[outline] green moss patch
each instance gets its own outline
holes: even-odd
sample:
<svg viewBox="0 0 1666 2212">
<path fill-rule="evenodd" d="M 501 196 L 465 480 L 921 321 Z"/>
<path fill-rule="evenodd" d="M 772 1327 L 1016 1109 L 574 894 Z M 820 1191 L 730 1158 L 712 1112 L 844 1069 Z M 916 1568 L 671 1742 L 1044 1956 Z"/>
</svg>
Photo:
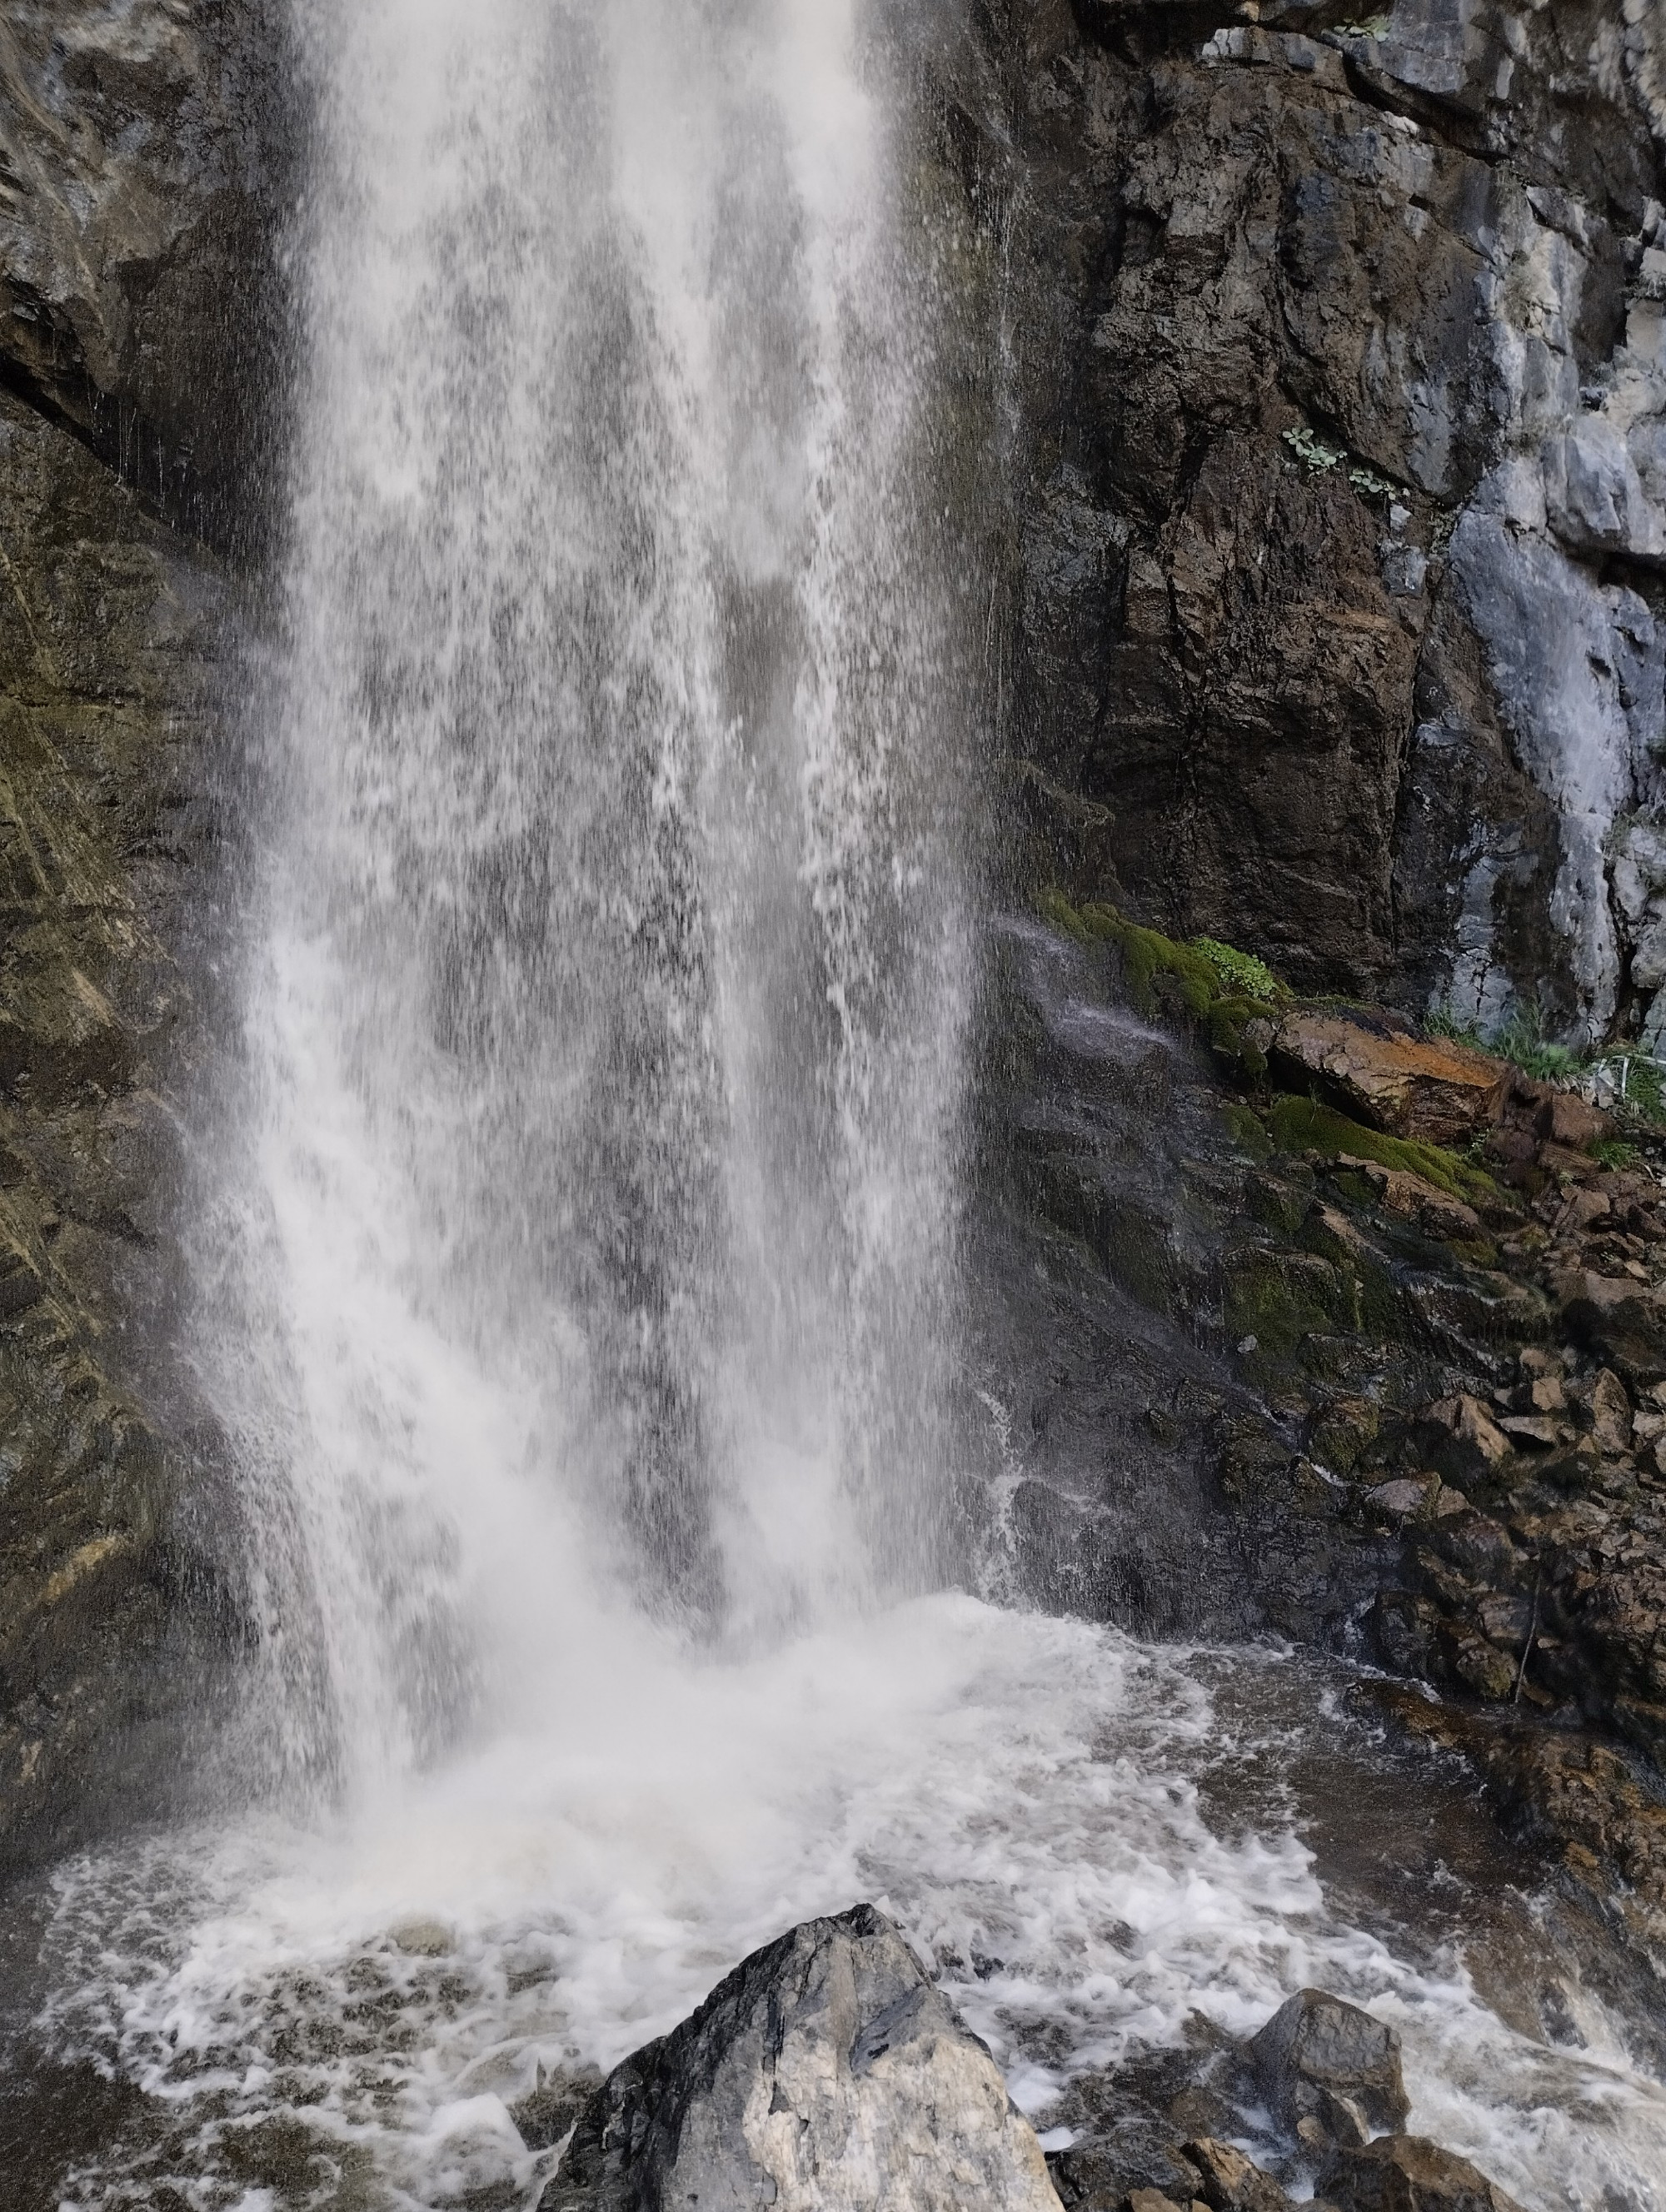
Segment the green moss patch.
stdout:
<svg viewBox="0 0 1666 2212">
<path fill-rule="evenodd" d="M 1284 1094 L 1274 1101 L 1263 1118 L 1274 1144 L 1280 1150 L 1298 1153 L 1311 1150 L 1333 1157 L 1344 1153 L 1371 1161 L 1383 1168 L 1417 1175 L 1439 1189 L 1471 1205 L 1498 1202 L 1501 1194 L 1493 1178 L 1444 1147 L 1399 1139 L 1375 1131 L 1310 1098 Z"/>
<path fill-rule="evenodd" d="M 1077 907 L 1055 890 L 1049 890 L 1037 901 L 1043 918 L 1079 943 L 1114 943 L 1122 953 L 1129 999 L 1136 1012 L 1149 1019 L 1165 1013 L 1189 1015 L 1204 1027 L 1213 1048 L 1243 1065 L 1257 1079 L 1266 1072 L 1265 1054 L 1244 1032 L 1256 1020 L 1275 1024 L 1293 994 L 1257 957 L 1205 936 L 1184 944 L 1128 921 L 1116 908 L 1095 902 Z"/>
</svg>

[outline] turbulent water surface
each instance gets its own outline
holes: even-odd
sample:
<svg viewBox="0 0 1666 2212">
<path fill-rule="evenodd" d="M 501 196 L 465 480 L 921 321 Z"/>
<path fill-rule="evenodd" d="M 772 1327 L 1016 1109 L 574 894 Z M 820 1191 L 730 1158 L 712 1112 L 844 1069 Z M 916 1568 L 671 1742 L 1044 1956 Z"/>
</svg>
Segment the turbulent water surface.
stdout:
<svg viewBox="0 0 1666 2212">
<path fill-rule="evenodd" d="M 1047 2128 L 1072 2075 L 1207 2017 L 1238 2033 L 1310 1980 L 1366 1999 L 1404 2027 L 1417 2124 L 1480 2159 L 1530 2206 L 1648 2206 L 1666 2160 L 1666 2102 L 1527 1894 L 1476 1914 L 1461 1786 L 1432 1768 L 1402 1771 L 1347 1707 L 1345 1682 L 1281 1656 L 1144 1650 L 1110 1632 L 1003 1608 L 998 1513 L 970 1492 L 958 1266 L 990 721 L 983 461 L 997 405 L 947 370 L 988 304 L 988 267 L 908 117 L 904 58 L 848 0 L 295 0 L 312 117 L 308 187 L 292 242 L 299 395 L 283 654 L 257 720 L 247 805 L 264 858 L 246 946 L 245 1029 L 205 1136 L 195 1358 L 240 1473 L 237 1574 L 255 1631 L 216 1817 L 60 1867 L 45 1899 L 36 2060 L 94 2067 L 136 2089 L 62 2184 L 76 2207 L 530 2206 L 554 2155 L 526 2149 L 507 2109 L 550 2069 L 609 2063 L 681 2016 L 745 1950 L 804 1916 L 873 1896 L 898 1915 Z M 1566 1984 L 1562 2042 L 1486 1991 L 1505 1954 Z M 1329 1869 L 1321 1832 L 1351 1802 L 1364 1839 Z M 1364 1902 L 1359 1861 L 1377 1852 L 1406 1874 Z"/>
</svg>

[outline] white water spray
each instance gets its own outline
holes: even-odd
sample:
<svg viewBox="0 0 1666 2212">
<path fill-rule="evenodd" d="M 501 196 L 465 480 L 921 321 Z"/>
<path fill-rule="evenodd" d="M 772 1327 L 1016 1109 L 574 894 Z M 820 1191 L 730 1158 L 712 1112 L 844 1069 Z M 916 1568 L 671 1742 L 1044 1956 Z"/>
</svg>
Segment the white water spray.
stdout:
<svg viewBox="0 0 1666 2212">
<path fill-rule="evenodd" d="M 953 1332 L 953 1218 L 969 963 L 963 806 L 976 731 L 955 687 L 954 611 L 921 503 L 933 475 L 921 394 L 930 320 L 902 291 L 890 120 L 866 88 L 848 4 L 383 1 L 302 12 L 319 93 L 314 174 L 307 204 L 289 677 L 264 762 L 278 793 L 266 933 L 249 1017 L 262 1144 L 230 1178 L 252 1205 L 246 1293 L 222 1316 L 228 1418 L 265 1482 L 251 1517 L 294 1757 L 349 1786 L 421 1760 L 569 1645 L 607 1565 L 654 1614 L 730 1638 L 939 1579 L 946 1563 L 945 1386 Z"/>
</svg>

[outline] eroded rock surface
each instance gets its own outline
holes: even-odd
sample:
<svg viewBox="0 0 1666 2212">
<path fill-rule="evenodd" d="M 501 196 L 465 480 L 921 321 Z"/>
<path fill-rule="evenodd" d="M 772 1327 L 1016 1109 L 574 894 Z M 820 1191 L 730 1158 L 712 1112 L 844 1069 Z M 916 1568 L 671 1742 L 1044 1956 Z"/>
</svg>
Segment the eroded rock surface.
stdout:
<svg viewBox="0 0 1666 2212">
<path fill-rule="evenodd" d="M 763 2202 L 794 2212 L 958 2212 L 968 2204 L 998 2204 L 1016 2212 L 1056 2212 L 1057 2203 L 1035 2133 L 1012 2108 L 994 2060 L 927 1981 L 899 1932 L 871 1905 L 806 1923 L 745 1960 L 682 2027 L 623 2062 L 589 2102 L 542 2203 L 542 2212 L 612 2212 L 697 2203 L 704 2212 L 738 2212 Z"/>
<path fill-rule="evenodd" d="M 283 210 L 283 131 L 276 113 L 286 55 L 285 11 L 262 0 L 11 0 L 0 23 L 0 380 L 88 445 L 106 465 L 175 524 L 224 546 L 260 523 L 261 464 L 272 446 L 273 392 L 268 362 L 277 301 L 273 257 Z"/>
</svg>

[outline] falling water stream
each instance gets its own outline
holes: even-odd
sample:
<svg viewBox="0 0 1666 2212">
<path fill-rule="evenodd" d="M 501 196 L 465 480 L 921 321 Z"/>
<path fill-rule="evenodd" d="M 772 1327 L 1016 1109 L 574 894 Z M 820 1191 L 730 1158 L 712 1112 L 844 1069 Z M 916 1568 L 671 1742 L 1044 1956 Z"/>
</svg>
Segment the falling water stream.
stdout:
<svg viewBox="0 0 1666 2212">
<path fill-rule="evenodd" d="M 41 2045 L 138 2085 L 151 2118 L 81 2161 L 64 2185 L 76 2207 L 530 2207 L 554 2157 L 526 2147 L 508 2111 L 546 2073 L 613 2060 L 679 2018 L 745 1951 L 802 1917 L 874 1896 L 899 1915 L 1045 2129 L 1072 2075 L 1207 2017 L 1243 2033 L 1304 1981 L 1353 1993 L 1402 2026 L 1418 2123 L 1479 2158 L 1530 2206 L 1659 2207 L 1666 2107 L 1596 1994 L 1560 2047 L 1488 2002 L 1462 1942 L 1465 1903 L 1368 1924 L 1326 1885 L 1285 1775 L 1300 1743 L 1334 1738 L 1338 1771 L 1378 1758 L 1327 1674 L 1274 1653 L 1191 1654 L 1006 1607 L 964 1477 L 960 1244 L 988 700 L 976 485 L 939 373 L 975 260 L 889 92 L 907 72 L 850 0 L 295 0 L 313 118 L 294 258 L 299 406 L 283 672 L 252 710 L 262 876 L 251 897 L 242 1042 L 227 1078 L 196 1237 L 196 1361 L 238 1466 L 252 1649 L 221 1814 L 59 1869 L 47 1917 Z M 1253 1820 L 1210 1786 L 1239 1767 L 1264 1777 Z"/>
</svg>

